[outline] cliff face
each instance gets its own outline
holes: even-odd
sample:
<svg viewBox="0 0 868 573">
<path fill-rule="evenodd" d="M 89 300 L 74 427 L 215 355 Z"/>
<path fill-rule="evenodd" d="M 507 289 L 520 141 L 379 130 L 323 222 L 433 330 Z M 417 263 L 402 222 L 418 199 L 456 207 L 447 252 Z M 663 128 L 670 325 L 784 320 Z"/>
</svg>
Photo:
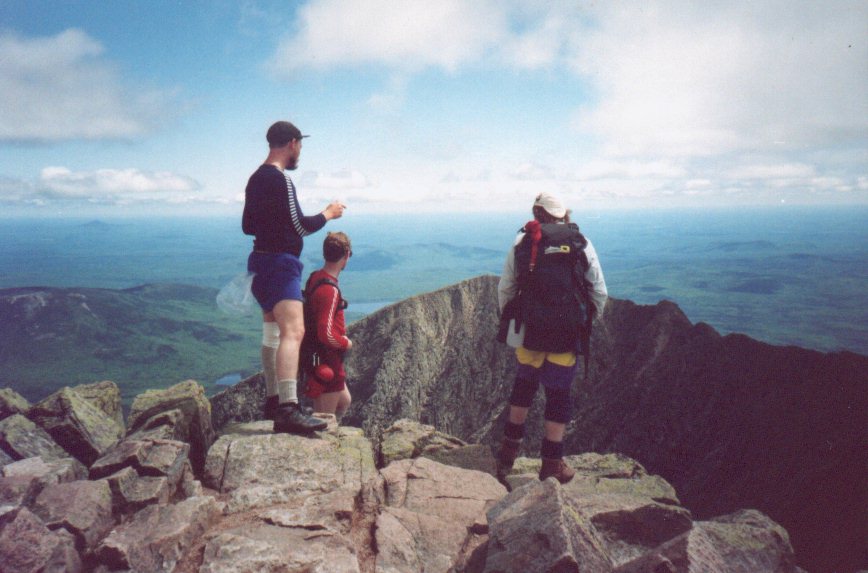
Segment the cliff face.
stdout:
<svg viewBox="0 0 868 573">
<path fill-rule="evenodd" d="M 511 389 L 514 367 L 512 355 L 506 347 L 493 342 L 496 332 L 496 283 L 487 278 L 462 282 L 456 286 L 412 298 L 386 308 L 350 326 L 349 334 L 356 349 L 348 356 L 347 365 L 354 405 L 347 416 L 348 423 L 361 425 L 373 436 L 399 418 L 415 419 L 468 441 L 479 441 L 489 435 L 497 421 L 506 395 Z"/>
<path fill-rule="evenodd" d="M 575 415 L 565 438 L 567 453 L 616 452 L 630 456 L 674 484 L 686 506 L 701 518 L 753 507 L 768 514 L 788 530 L 800 562 L 810 571 L 853 571 L 868 564 L 868 516 L 868 480 L 864 471 L 864 445 L 868 440 L 868 357 L 846 352 L 826 354 L 794 347 L 776 347 L 739 335 L 722 336 L 706 324 L 693 325 L 675 304 L 665 302 L 643 307 L 627 301 L 611 300 L 593 334 L 589 380 L 577 380 L 574 396 Z M 497 443 L 514 374 L 512 350 L 496 342 L 496 276 L 481 277 L 398 303 L 350 326 L 355 349 L 347 362 L 354 402 L 349 418 L 374 435 L 398 418 L 413 418 L 466 440 Z M 543 396 L 541 392 L 530 415 L 525 453 L 538 456 Z"/>
</svg>

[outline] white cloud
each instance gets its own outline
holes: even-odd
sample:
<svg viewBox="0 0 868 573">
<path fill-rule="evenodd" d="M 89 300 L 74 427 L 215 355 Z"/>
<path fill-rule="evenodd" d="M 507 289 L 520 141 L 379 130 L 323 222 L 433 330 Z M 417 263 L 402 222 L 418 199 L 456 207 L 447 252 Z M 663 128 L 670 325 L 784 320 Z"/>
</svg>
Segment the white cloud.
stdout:
<svg viewBox="0 0 868 573">
<path fill-rule="evenodd" d="M 367 177 L 359 171 L 353 170 L 341 170 L 334 172 L 326 173 L 309 171 L 304 173 L 301 179 L 301 183 L 307 188 L 311 187 L 319 189 L 331 190 L 336 189 L 359 189 L 369 187 L 370 183 Z"/>
<path fill-rule="evenodd" d="M 859 140 L 864 144 L 868 123 L 868 52 L 865 23 L 868 19 L 868 4 L 859 1 L 839 2 L 684 3 L 676 1 L 637 5 L 628 10 L 620 3 L 598 3 L 597 28 L 575 36 L 574 68 L 597 86 L 597 103 L 578 114 L 577 125 L 602 137 L 611 155 L 660 155 L 694 157 L 778 146 L 780 151 Z"/>
<path fill-rule="evenodd" d="M 516 179 L 524 181 L 541 180 L 551 179 L 555 177 L 550 167 L 531 162 L 525 162 L 520 164 L 513 170 L 512 174 Z"/>
<path fill-rule="evenodd" d="M 302 7 L 298 13 L 298 29 L 281 42 L 271 63 L 276 72 L 287 73 L 300 68 L 317 68 L 322 69 L 372 63 L 403 69 L 418 69 L 427 65 L 453 71 L 462 64 L 478 60 L 504 35 L 507 25 L 503 11 L 493 2 L 486 0 L 471 2 L 459 0 L 443 0 L 436 2 L 424 0 L 406 0 L 397 3 L 389 0 L 317 0 Z"/>
<path fill-rule="evenodd" d="M 815 174 L 815 170 L 813 166 L 799 163 L 787 163 L 785 164 L 770 164 L 744 165 L 739 167 L 728 173 L 729 178 L 734 179 L 774 179 L 813 178 Z"/>
<path fill-rule="evenodd" d="M 677 178 L 684 177 L 686 173 L 684 168 L 669 161 L 661 160 L 644 161 L 632 159 L 617 160 L 607 159 L 595 159 L 581 166 L 578 171 L 579 180 L 591 181 L 599 179 L 618 178 L 626 179 L 637 178 Z"/>
<path fill-rule="evenodd" d="M 53 36 L 28 38 L 8 33 L 0 35 L 0 140 L 43 142 L 76 139 L 129 138 L 144 133 L 165 119 L 170 94 L 149 90 L 143 90 L 124 85 L 117 69 L 104 56 L 104 46 L 83 31 L 70 29 Z"/>
<path fill-rule="evenodd" d="M 221 203 L 227 200 L 201 194 L 201 185 L 190 177 L 167 172 L 146 172 L 136 169 L 101 169 L 93 171 L 73 171 L 65 167 L 44 167 L 37 181 L 23 181 L 6 178 L 0 179 L 0 196 L 5 205 L 41 205 L 65 203 L 117 205 L 185 203 Z"/>
<path fill-rule="evenodd" d="M 471 66 L 492 65 L 518 69 L 546 68 L 559 63 L 574 31 L 586 25 L 587 15 L 585 8 L 569 3 L 529 3 L 518 0 L 444 0 L 437 2 L 422 0 L 404 0 L 398 3 L 387 0 L 312 0 L 298 10 L 298 24 L 280 43 L 270 63 L 273 70 L 287 75 L 301 68 L 324 70 L 368 64 L 409 71 L 418 71 L 429 66 L 452 72 Z"/>
</svg>

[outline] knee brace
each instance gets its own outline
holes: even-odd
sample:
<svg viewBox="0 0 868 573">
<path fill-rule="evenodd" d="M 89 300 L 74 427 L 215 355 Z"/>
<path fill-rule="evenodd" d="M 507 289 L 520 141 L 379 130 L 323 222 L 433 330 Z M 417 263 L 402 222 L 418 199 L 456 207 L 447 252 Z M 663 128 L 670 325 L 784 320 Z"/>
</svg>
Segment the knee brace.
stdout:
<svg viewBox="0 0 868 573">
<path fill-rule="evenodd" d="M 262 346 L 275 349 L 279 348 L 280 336 L 280 331 L 277 322 L 264 322 L 262 330 Z"/>
<path fill-rule="evenodd" d="M 537 391 L 539 383 L 537 381 L 531 380 L 525 378 L 517 377 L 515 381 L 509 401 L 510 405 L 527 408 L 531 406 L 534 397 Z"/>
<path fill-rule="evenodd" d="M 572 406 L 570 398 L 570 389 L 556 389 L 545 387 L 546 402 L 544 414 L 544 420 L 565 424 L 570 421 L 572 413 Z"/>
</svg>

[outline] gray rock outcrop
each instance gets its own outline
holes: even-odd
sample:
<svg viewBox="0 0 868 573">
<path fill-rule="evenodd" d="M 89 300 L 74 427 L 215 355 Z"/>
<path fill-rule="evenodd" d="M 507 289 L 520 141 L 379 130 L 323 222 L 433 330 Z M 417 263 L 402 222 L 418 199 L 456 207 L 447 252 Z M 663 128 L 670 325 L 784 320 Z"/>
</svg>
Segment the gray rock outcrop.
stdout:
<svg viewBox="0 0 868 573">
<path fill-rule="evenodd" d="M 36 571 L 53 571 L 69 573 L 77 573 L 83 570 L 81 559 L 76 549 L 74 537 L 65 531 L 51 531 L 40 518 L 24 507 L 0 506 L 0 561 L 3 565 L 3 573 L 28 573 Z"/>
<path fill-rule="evenodd" d="M 115 420 L 108 417 L 105 412 L 82 397 L 73 389 L 67 387 L 53 394 L 36 404 L 28 410 L 27 416 L 46 431 L 51 437 L 71 455 L 88 466 L 123 437 L 123 429 Z"/>
<path fill-rule="evenodd" d="M 132 519 L 113 530 L 95 549 L 95 558 L 110 570 L 122 570 L 139 573 L 162 571 L 173 571 L 188 549 L 220 514 L 220 505 L 212 496 L 188 498 L 176 504 L 161 504 L 149 505 L 134 515 Z"/>
<path fill-rule="evenodd" d="M 608 573 L 641 571 L 650 563 L 661 571 L 724 573 L 748 566 L 753 573 L 797 573 L 785 530 L 760 513 L 749 511 L 711 521 L 693 521 L 669 484 L 624 456 L 588 454 L 566 458 L 578 473 L 570 484 L 536 480 L 539 461 L 521 457 L 509 479 L 511 493 L 490 473 L 466 467 L 494 468 L 491 452 L 485 445 L 469 444 L 424 424 L 405 419 L 380 433 L 387 456 L 375 455 L 375 444 L 359 428 L 339 427 L 333 416 L 325 416 L 329 428 L 310 437 L 273 433 L 270 421 L 230 424 L 208 450 L 201 472 L 197 474 L 189 461 L 190 443 L 153 436 L 176 435 L 183 399 L 152 400 L 128 437 L 109 448 L 84 473 L 82 464 L 70 457 L 46 462 L 36 456 L 4 465 L 0 479 L 0 559 L 4 573 L 44 570 L 202 573 L 264 571 L 303 571 L 327 573 L 476 573 L 500 571 L 597 571 Z M 378 456 L 390 462 L 378 469 Z M 100 410 L 108 422 L 113 415 Z"/>
<path fill-rule="evenodd" d="M 86 384 L 75 386 L 74 389 L 80 396 L 104 412 L 121 428 L 125 428 L 120 390 L 116 383 L 109 381 L 101 381 L 90 384 Z"/>
<path fill-rule="evenodd" d="M 190 448 L 189 458 L 196 472 L 201 472 L 208 451 L 216 436 L 212 426 L 210 401 L 205 397 L 204 388 L 194 381 L 188 380 L 163 390 L 149 390 L 134 399 L 128 419 L 128 435 L 132 436 L 139 432 L 148 437 L 157 437 L 170 438 L 188 443 Z M 156 435 L 147 431 L 159 429 Z"/>
<path fill-rule="evenodd" d="M 864 444 L 868 442 L 868 357 L 848 352 L 823 353 L 795 347 L 771 346 L 738 334 L 723 336 L 706 324 L 694 324 L 670 301 L 644 306 L 611 297 L 592 335 L 589 378 L 578 376 L 573 390 L 574 412 L 565 437 L 565 452 L 621 452 L 670 482 L 697 518 L 708 519 L 747 507 L 759 509 L 787 528 L 804 568 L 821 573 L 851 572 L 866 567 L 866 533 L 868 526 L 868 474 L 864 470 Z M 345 363 L 354 404 L 344 420 L 363 427 L 377 444 L 386 428 L 401 418 L 411 418 L 470 443 L 496 447 L 502 435 L 505 409 L 515 374 L 513 350 L 496 342 L 498 276 L 483 276 L 399 302 L 349 325 L 348 334 L 355 344 Z M 540 391 L 530 410 L 522 454 L 537 457 L 542 437 L 544 400 Z"/>
<path fill-rule="evenodd" d="M 260 372 L 225 389 L 210 398 L 212 423 L 215 431 L 219 431 L 230 423 L 248 422 L 262 419 L 262 410 L 266 397 L 266 389 L 264 377 Z"/>
<path fill-rule="evenodd" d="M 111 531 L 115 524 L 110 487 L 105 481 L 76 480 L 69 482 L 50 485 L 42 491 L 33 503 L 33 513 L 40 517 L 45 525 L 52 530 L 64 529 L 75 538 L 77 551 L 83 552 L 94 546 Z"/>
<path fill-rule="evenodd" d="M 349 330 L 355 348 L 364 348 L 364 352 L 353 352 L 348 355 L 346 366 L 354 401 L 343 421 L 363 428 L 377 442 L 382 432 L 399 419 L 406 418 L 436 427 L 440 431 L 470 443 L 481 443 L 496 424 L 512 386 L 515 368 L 513 355 L 506 346 L 495 343 L 497 324 L 496 277 L 483 277 L 402 301 L 350 325 Z"/>
<path fill-rule="evenodd" d="M 14 414 L 0 421 L 0 448 L 14 460 L 20 460 L 37 456 L 46 461 L 61 459 L 70 457 L 69 453 L 57 444 L 47 432 L 23 415 L 19 414 Z"/>
<path fill-rule="evenodd" d="M 506 488 L 489 474 L 444 465 L 423 457 L 396 461 L 383 468 L 380 472 L 384 482 L 385 498 L 376 521 L 377 572 L 396 573 L 405 571 L 448 572 L 472 561 L 474 551 L 480 544 L 479 536 L 488 532 L 485 512 L 506 494 Z"/>
<path fill-rule="evenodd" d="M 30 403 L 22 396 L 10 388 L 0 388 L 0 421 L 5 418 L 14 414 L 25 414 L 30 407 Z"/>
</svg>

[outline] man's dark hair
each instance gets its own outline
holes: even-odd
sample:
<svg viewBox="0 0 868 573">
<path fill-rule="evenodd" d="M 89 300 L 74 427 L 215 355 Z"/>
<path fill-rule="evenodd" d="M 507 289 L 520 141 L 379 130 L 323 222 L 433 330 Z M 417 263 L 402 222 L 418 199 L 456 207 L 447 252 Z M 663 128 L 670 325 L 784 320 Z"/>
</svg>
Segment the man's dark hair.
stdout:
<svg viewBox="0 0 868 573">
<path fill-rule="evenodd" d="M 335 262 L 352 252 L 350 239 L 344 232 L 329 232 L 323 243 L 323 256 L 326 261 L 331 262 Z"/>
<path fill-rule="evenodd" d="M 277 148 L 282 147 L 291 141 L 300 139 L 307 136 L 302 134 L 298 128 L 290 122 L 286 121 L 279 121 L 270 126 L 267 132 L 266 137 L 270 148 Z"/>
</svg>

